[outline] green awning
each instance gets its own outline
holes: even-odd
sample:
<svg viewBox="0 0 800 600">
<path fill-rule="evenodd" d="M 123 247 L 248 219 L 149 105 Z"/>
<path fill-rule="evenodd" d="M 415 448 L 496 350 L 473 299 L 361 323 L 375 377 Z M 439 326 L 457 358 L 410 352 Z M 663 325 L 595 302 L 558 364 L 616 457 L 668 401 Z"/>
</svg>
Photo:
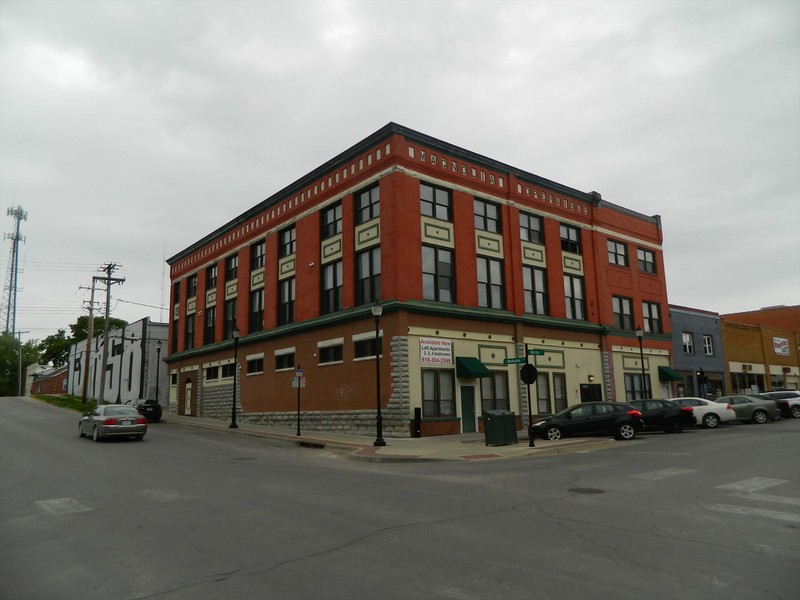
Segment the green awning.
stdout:
<svg viewBox="0 0 800 600">
<path fill-rule="evenodd" d="M 674 381 L 683 381 L 684 377 L 677 372 L 671 368 L 667 366 L 658 366 L 659 380 L 663 382 Z"/>
<path fill-rule="evenodd" d="M 479 378 L 491 376 L 491 372 L 479 359 L 472 357 L 456 357 L 456 365 L 457 377 L 462 378 Z"/>
</svg>

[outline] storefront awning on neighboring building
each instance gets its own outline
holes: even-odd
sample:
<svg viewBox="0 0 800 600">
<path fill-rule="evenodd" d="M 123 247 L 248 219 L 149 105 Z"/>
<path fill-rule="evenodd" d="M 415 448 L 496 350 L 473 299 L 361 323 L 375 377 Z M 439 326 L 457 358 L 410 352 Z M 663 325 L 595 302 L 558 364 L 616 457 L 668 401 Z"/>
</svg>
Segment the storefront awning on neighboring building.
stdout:
<svg viewBox="0 0 800 600">
<path fill-rule="evenodd" d="M 659 376 L 659 380 L 663 382 L 674 381 L 683 381 L 684 377 L 677 372 L 671 368 L 667 366 L 659 366 L 658 369 Z"/>
<path fill-rule="evenodd" d="M 462 378 L 479 378 L 491 376 L 491 371 L 478 359 L 474 357 L 456 357 L 456 367 L 457 377 Z"/>
</svg>

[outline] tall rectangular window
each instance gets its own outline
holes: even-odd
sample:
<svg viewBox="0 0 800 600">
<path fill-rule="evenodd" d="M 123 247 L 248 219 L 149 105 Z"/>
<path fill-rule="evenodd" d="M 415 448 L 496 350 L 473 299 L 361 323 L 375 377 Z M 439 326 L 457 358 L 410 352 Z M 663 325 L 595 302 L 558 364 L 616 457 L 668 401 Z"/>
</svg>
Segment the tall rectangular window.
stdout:
<svg viewBox="0 0 800 600">
<path fill-rule="evenodd" d="M 224 301 L 224 339 L 232 339 L 233 335 L 233 330 L 236 325 L 236 298 Z"/>
<path fill-rule="evenodd" d="M 655 257 L 653 252 L 639 248 L 637 251 L 637 255 L 639 270 L 644 273 L 655 274 L 656 270 Z"/>
<path fill-rule="evenodd" d="M 478 256 L 477 261 L 478 287 L 478 303 L 480 307 L 494 308 L 499 309 L 504 308 L 504 292 L 502 266 L 501 260 Z"/>
<path fill-rule="evenodd" d="M 578 228 L 569 225 L 561 224 L 560 227 L 560 234 L 562 251 L 577 254 L 581 254 L 581 245 L 580 232 Z"/>
<path fill-rule="evenodd" d="M 551 397 L 548 374 L 540 372 L 537 378 L 536 383 L 537 408 L 538 414 L 549 414 L 553 412 L 551 405 Z"/>
<path fill-rule="evenodd" d="M 572 319 L 581 320 L 585 320 L 585 305 L 584 296 L 583 277 L 572 275 L 564 275 L 565 300 L 566 306 L 566 317 Z"/>
<path fill-rule="evenodd" d="M 321 216 L 321 237 L 323 240 L 337 235 L 342 232 L 342 206 L 340 202 L 323 210 Z"/>
<path fill-rule="evenodd" d="M 264 288 L 250 292 L 250 309 L 248 321 L 248 332 L 253 333 L 262 330 L 264 318 Z"/>
<path fill-rule="evenodd" d="M 422 391 L 423 417 L 444 417 L 455 416 L 455 381 L 453 369 L 431 369 L 422 371 Z"/>
<path fill-rule="evenodd" d="M 204 344 L 212 344 L 215 340 L 216 314 L 216 307 L 211 307 L 205 308 Z"/>
<path fill-rule="evenodd" d="M 281 258 L 292 255 L 296 253 L 296 228 L 293 226 L 283 230 L 279 234 L 279 254 Z"/>
<path fill-rule="evenodd" d="M 381 294 L 381 251 L 379 246 L 373 248 L 356 255 L 356 305 L 370 304 L 380 300 Z"/>
<path fill-rule="evenodd" d="M 628 262 L 627 245 L 613 240 L 607 240 L 608 260 L 610 264 L 626 267 L 628 266 Z"/>
<path fill-rule="evenodd" d="M 643 378 L 641 373 L 634 374 L 625 374 L 624 377 L 625 383 L 626 401 L 630 401 L 642 399 L 647 399 L 651 397 L 649 393 L 649 381 L 645 378 Z"/>
<path fill-rule="evenodd" d="M 195 314 L 191 314 L 186 316 L 185 339 L 184 349 L 189 350 L 194 348 L 195 320 Z"/>
<path fill-rule="evenodd" d="M 644 331 L 648 333 L 662 333 L 663 331 L 660 313 L 660 308 L 659 304 L 651 302 L 642 302 L 643 312 Z"/>
<path fill-rule="evenodd" d="M 710 335 L 703 335 L 704 351 L 705 356 L 714 356 L 714 348 L 713 337 Z"/>
<path fill-rule="evenodd" d="M 253 271 L 265 267 L 265 241 L 262 240 L 251 245 L 250 250 L 250 270 Z"/>
<path fill-rule="evenodd" d="M 197 275 L 195 274 L 187 277 L 187 299 L 196 297 L 197 293 Z"/>
<path fill-rule="evenodd" d="M 682 332 L 682 342 L 683 350 L 684 354 L 690 355 L 694 354 L 693 340 L 693 336 L 691 332 Z"/>
<path fill-rule="evenodd" d="M 321 308 L 321 314 L 326 314 L 340 310 L 342 307 L 342 261 L 338 260 L 324 265 L 322 271 L 322 285 Z"/>
<path fill-rule="evenodd" d="M 217 275 L 218 269 L 217 264 L 213 264 L 206 268 L 206 290 L 212 290 L 216 287 L 217 281 Z"/>
<path fill-rule="evenodd" d="M 474 224 L 476 230 L 484 231 L 501 234 L 500 210 L 497 205 L 483 200 L 474 199 Z"/>
<path fill-rule="evenodd" d="M 180 293 L 180 283 L 181 282 L 177 281 L 173 284 L 173 300 L 174 304 L 178 304 L 180 301 L 181 294 Z"/>
<path fill-rule="evenodd" d="M 633 330 L 632 300 L 629 298 L 614 296 L 612 298 L 612 310 L 613 310 L 615 326 L 621 329 L 628 330 Z"/>
<path fill-rule="evenodd" d="M 520 215 L 520 238 L 524 241 L 540 244 L 544 243 L 543 235 L 542 220 L 540 217 L 522 212 Z"/>
<path fill-rule="evenodd" d="M 356 213 L 356 225 L 364 223 L 380 216 L 380 189 L 377 185 L 369 189 L 356 193 L 355 201 Z"/>
<path fill-rule="evenodd" d="M 493 371 L 491 376 L 481 378 L 481 394 L 482 410 L 484 413 L 489 410 L 509 410 L 508 376 L 506 372 Z"/>
<path fill-rule="evenodd" d="M 568 397 L 566 381 L 566 373 L 553 373 L 553 386 L 555 406 L 555 411 L 557 412 L 566 408 L 568 404 Z"/>
<path fill-rule="evenodd" d="M 425 183 L 420 183 L 420 203 L 421 215 L 430 217 L 444 221 L 452 221 L 451 191 L 445 189 L 432 186 Z"/>
<path fill-rule="evenodd" d="M 523 282 L 525 306 L 525 312 L 535 314 L 544 315 L 548 315 L 548 301 L 546 279 L 546 272 L 544 269 L 525 266 L 523 269 Z"/>
<path fill-rule="evenodd" d="M 452 250 L 431 246 L 422 246 L 423 299 L 450 303 L 455 302 L 455 288 Z"/>
<path fill-rule="evenodd" d="M 281 325 L 292 323 L 294 319 L 295 289 L 295 278 L 291 277 L 280 281 L 278 285 L 279 289 L 278 298 L 278 324 Z"/>
<path fill-rule="evenodd" d="M 235 254 L 225 258 L 225 280 L 226 282 L 234 280 L 238 277 L 238 254 Z"/>
</svg>

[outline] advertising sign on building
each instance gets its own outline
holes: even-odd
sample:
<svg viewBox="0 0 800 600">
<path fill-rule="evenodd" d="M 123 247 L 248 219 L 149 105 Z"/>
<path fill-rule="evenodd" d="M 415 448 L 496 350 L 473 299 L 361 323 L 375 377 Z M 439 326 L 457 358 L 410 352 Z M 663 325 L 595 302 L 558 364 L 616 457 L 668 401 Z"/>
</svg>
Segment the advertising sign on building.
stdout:
<svg viewBox="0 0 800 600">
<path fill-rule="evenodd" d="M 789 346 L 787 338 L 780 338 L 774 337 L 773 342 L 775 354 L 779 356 L 789 356 Z"/>
<path fill-rule="evenodd" d="M 431 366 L 453 366 L 453 360 L 452 341 L 446 339 L 436 338 L 420 338 L 420 364 Z"/>
</svg>

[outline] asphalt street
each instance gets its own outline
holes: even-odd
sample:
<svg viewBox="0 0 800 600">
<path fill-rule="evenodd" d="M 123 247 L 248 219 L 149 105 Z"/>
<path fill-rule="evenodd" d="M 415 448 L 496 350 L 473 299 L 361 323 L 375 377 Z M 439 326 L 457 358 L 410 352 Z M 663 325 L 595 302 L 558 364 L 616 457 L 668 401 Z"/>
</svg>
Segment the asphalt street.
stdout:
<svg viewBox="0 0 800 600">
<path fill-rule="evenodd" d="M 337 449 L 304 447 L 167 422 L 152 425 L 144 442 L 116 440 L 99 444 L 77 437 L 78 414 L 27 399 L 0 398 L 0 596 L 3 600 L 92 599 L 292 599 L 359 598 L 472 600 L 497 599 L 796 599 L 800 588 L 800 476 L 800 419 L 673 434 L 653 433 L 632 442 L 566 454 L 545 454 L 507 460 L 377 462 L 354 460 Z"/>
</svg>

